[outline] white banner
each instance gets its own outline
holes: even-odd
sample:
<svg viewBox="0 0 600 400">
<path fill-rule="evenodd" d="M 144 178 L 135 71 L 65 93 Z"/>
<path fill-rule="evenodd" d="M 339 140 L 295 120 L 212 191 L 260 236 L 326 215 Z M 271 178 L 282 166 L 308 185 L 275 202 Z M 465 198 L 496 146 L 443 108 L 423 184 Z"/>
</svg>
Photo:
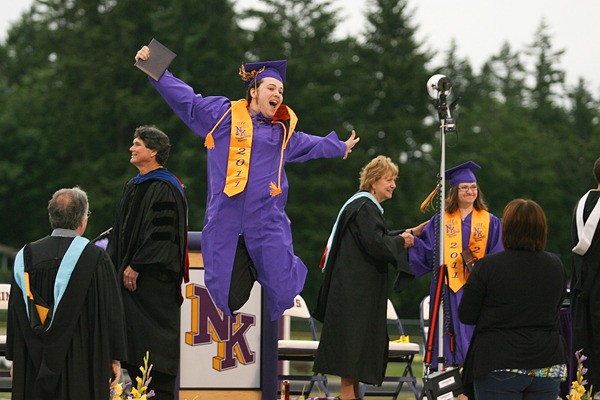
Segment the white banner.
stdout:
<svg viewBox="0 0 600 400">
<path fill-rule="evenodd" d="M 260 284 L 255 283 L 249 300 L 235 317 L 226 316 L 217 308 L 204 284 L 204 269 L 190 269 L 190 282 L 184 285 L 184 301 L 181 307 L 181 356 L 180 389 L 256 389 L 260 389 L 261 343 L 261 329 L 262 317 Z"/>
</svg>

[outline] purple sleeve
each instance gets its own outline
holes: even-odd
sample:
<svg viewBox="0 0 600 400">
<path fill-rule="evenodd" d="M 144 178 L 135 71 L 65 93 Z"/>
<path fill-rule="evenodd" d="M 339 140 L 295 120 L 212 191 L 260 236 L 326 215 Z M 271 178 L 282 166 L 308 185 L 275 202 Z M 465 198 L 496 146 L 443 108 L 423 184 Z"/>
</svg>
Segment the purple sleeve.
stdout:
<svg viewBox="0 0 600 400">
<path fill-rule="evenodd" d="M 292 136 L 289 143 L 286 154 L 286 162 L 303 162 L 309 160 L 321 158 L 340 158 L 344 156 L 346 151 L 346 142 L 340 141 L 336 133 L 332 132 L 324 137 L 316 136 L 297 131 L 295 131 Z"/>
<path fill-rule="evenodd" d="M 488 242 L 486 248 L 486 254 L 491 254 L 499 252 L 504 250 L 502 239 L 502 231 L 501 220 L 497 217 L 490 213 L 490 220 L 489 237 Z"/>
<path fill-rule="evenodd" d="M 435 226 L 436 216 L 434 215 L 430 220 L 419 237 L 415 236 L 414 241 L 415 242 L 413 247 L 409 248 L 409 265 L 417 278 L 433 271 L 433 257 L 435 242 Z"/>
<path fill-rule="evenodd" d="M 159 81 L 149 80 L 166 102 L 186 125 L 199 136 L 205 138 L 207 133 L 213 128 L 216 123 L 231 105 L 229 99 L 219 96 L 214 96 L 204 97 L 194 92 L 193 88 L 174 76 L 171 72 L 167 70 Z"/>
</svg>

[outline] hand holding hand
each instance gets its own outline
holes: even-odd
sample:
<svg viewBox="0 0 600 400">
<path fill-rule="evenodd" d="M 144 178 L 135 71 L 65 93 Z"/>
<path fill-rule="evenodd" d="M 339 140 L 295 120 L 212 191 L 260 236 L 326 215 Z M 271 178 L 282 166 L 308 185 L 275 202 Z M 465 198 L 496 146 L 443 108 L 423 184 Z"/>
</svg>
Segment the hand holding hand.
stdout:
<svg viewBox="0 0 600 400">
<path fill-rule="evenodd" d="M 406 231 L 399 235 L 402 236 L 404 239 L 404 248 L 409 248 L 414 246 L 414 236 L 408 232 L 407 233 Z"/>
</svg>

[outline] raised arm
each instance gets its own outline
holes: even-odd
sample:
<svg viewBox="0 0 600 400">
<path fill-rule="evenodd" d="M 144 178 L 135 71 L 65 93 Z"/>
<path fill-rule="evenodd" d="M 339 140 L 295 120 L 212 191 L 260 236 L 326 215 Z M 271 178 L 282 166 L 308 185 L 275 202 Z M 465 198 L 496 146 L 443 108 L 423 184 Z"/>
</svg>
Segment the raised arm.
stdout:
<svg viewBox="0 0 600 400">
<path fill-rule="evenodd" d="M 204 97 L 200 94 L 196 93 L 194 89 L 186 83 L 176 77 L 167 69 L 159 81 L 148 79 L 171 108 L 188 127 L 198 135 L 204 138 L 220 118 L 227 110 L 230 106 L 230 102 L 227 98 L 220 96 L 216 96 Z M 148 60 L 151 56 L 151 51 L 148 46 L 144 46 L 135 54 L 135 60 Z"/>
</svg>

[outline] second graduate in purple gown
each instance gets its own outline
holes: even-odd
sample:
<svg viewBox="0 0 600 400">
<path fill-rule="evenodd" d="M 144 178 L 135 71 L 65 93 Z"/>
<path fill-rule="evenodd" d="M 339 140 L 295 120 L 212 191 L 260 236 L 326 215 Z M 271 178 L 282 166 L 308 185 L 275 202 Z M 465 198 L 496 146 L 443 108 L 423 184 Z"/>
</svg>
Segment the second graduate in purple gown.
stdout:
<svg viewBox="0 0 600 400">
<path fill-rule="evenodd" d="M 346 142 L 340 140 L 334 131 L 324 137 L 311 135 L 295 130 L 298 119 L 292 110 L 283 104 L 283 84 L 286 72 L 286 60 L 246 63 L 239 70 L 247 88 L 246 99 L 233 101 L 221 96 L 203 96 L 194 92 L 193 88 L 166 71 L 159 81 L 149 80 L 177 115 L 198 135 L 204 138 L 208 153 L 208 196 L 201 242 L 205 271 L 205 282 L 217 306 L 229 316 L 247 301 L 253 283 L 257 280 L 265 290 L 272 320 L 278 319 L 286 309 L 292 307 L 294 297 L 302 291 L 308 267 L 294 254 L 290 222 L 285 212 L 288 190 L 288 183 L 284 167 L 286 163 L 322 158 L 345 158 L 358 140 L 354 132 Z M 148 48 L 144 46 L 136 55 L 136 59 L 146 59 L 150 56 Z"/>
<path fill-rule="evenodd" d="M 448 270 L 448 285 L 444 285 L 447 307 L 450 315 L 445 315 L 444 354 L 447 365 L 462 365 L 475 327 L 460 323 L 458 313 L 458 306 L 462 297 L 463 287 L 468 277 L 469 271 L 463 260 L 463 252 L 468 249 L 475 258 L 479 259 L 486 255 L 503 250 L 501 238 L 501 220 L 487 211 L 487 207 L 473 171 L 481 168 L 471 160 L 446 171 L 446 178 L 451 182 L 445 206 L 444 228 L 444 260 Z M 415 246 L 409 249 L 409 265 L 417 277 L 434 271 L 433 256 L 435 251 L 436 223 L 437 214 L 428 223 L 419 237 L 415 237 Z M 451 352 L 450 339 L 447 328 L 450 320 L 455 342 L 455 353 Z M 430 293 L 432 299 L 434 298 L 436 281 L 432 278 Z M 433 360 L 437 359 L 437 333 L 434 344 Z M 431 369 L 437 369 L 436 363 Z"/>
</svg>

